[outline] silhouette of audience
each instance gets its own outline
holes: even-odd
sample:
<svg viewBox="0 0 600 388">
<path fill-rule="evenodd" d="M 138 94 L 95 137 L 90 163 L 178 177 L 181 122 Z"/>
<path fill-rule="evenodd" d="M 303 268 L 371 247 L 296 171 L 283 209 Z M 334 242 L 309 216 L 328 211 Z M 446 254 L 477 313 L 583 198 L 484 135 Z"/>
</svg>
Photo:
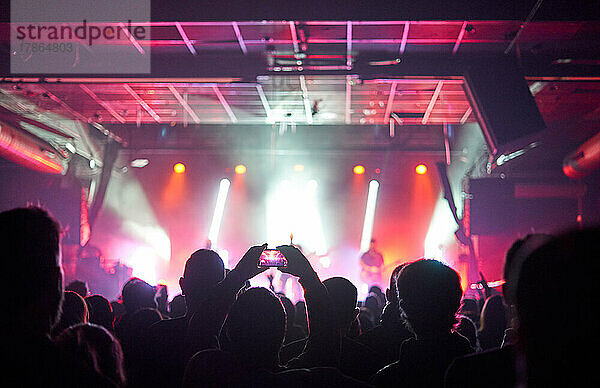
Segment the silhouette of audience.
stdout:
<svg viewBox="0 0 600 388">
<path fill-rule="evenodd" d="M 89 314 L 87 305 L 82 297 L 74 291 L 65 291 L 64 294 L 60 317 L 58 321 L 52 329 L 52 336 L 55 337 L 61 333 L 65 329 L 71 326 L 82 323 L 87 323 L 89 319 Z"/>
<path fill-rule="evenodd" d="M 65 291 L 72 291 L 77 293 L 78 294 L 83 298 L 87 297 L 89 292 L 88 284 L 84 281 L 78 280 L 74 280 L 65 287 Z"/>
<path fill-rule="evenodd" d="M 406 265 L 400 272 L 397 279 L 398 300 L 402 315 L 410 329 L 416 335 L 402 343 L 398 360 L 382 369 L 372 378 L 372 383 L 377 386 L 391 386 L 402 380 L 402 386 L 413 387 L 442 387 L 444 383 L 444 374 L 450 363 L 456 358 L 474 352 L 468 340 L 452 330 L 456 322 L 456 313 L 459 307 L 462 294 L 459 275 L 451 268 L 436 260 L 421 259 Z"/>
<path fill-rule="evenodd" d="M 598 303 L 596 292 L 596 278 L 600 268 L 599 262 L 600 254 L 600 228 L 569 231 L 552 239 L 536 249 L 524 259 L 517 279 L 516 302 L 518 321 L 518 339 L 524 360 L 524 369 L 526 373 L 518 375 L 517 384 L 529 387 L 570 386 L 598 386 L 600 379 L 594 368 L 597 363 L 592 353 L 599 343 L 597 320 L 594 316 Z"/>
<path fill-rule="evenodd" d="M 103 327 L 98 325 L 81 323 L 70 327 L 63 331 L 56 339 L 56 343 L 58 348 L 65 356 L 82 363 L 99 374 L 105 377 L 113 383 L 117 387 L 125 387 L 125 372 L 123 362 L 123 353 L 119 341 L 107 330 Z"/>
<path fill-rule="evenodd" d="M 291 300 L 284 295 L 278 295 L 284 307 L 286 316 L 286 333 L 284 339 L 284 345 L 294 341 L 302 339 L 306 337 L 306 332 L 300 326 L 295 323 L 296 321 L 295 315 L 296 315 L 295 307 Z"/>
<path fill-rule="evenodd" d="M 89 313 L 89 322 L 93 324 L 99 325 L 107 329 L 110 333 L 114 333 L 114 326 L 115 316 L 110 303 L 104 296 L 97 294 L 91 295 L 85 298 Z"/>
<path fill-rule="evenodd" d="M 495 387 L 514 387 L 517 382 L 517 345 L 513 342 L 499 348 L 493 348 L 483 352 L 455 359 L 446 372 L 445 387 L 480 387 L 483 383 Z M 528 255 L 551 238 L 551 236 L 542 234 L 530 234 L 521 239 L 516 239 L 506 252 L 503 273 L 505 282 L 502 291 L 506 303 L 510 306 L 516 304 L 516 286 L 522 263 Z M 510 327 L 507 332 L 512 331 Z M 504 341 L 506 344 L 506 333 Z M 516 333 L 512 336 L 516 337 Z"/>
<path fill-rule="evenodd" d="M 432 387 L 500 387 L 597 386 L 599 379 L 594 372 L 595 360 L 586 350 L 595 350 L 597 343 L 595 277 L 598 272 L 600 228 L 569 231 L 555 236 L 532 234 L 515 241 L 506 253 L 502 294 L 489 290 L 478 300 L 463 296 L 458 273 L 440 261 L 421 259 L 396 267 L 385 292 L 373 286 L 363 303 L 357 300 L 357 288 L 345 277 L 332 277 L 323 281 L 296 245 L 279 246 L 289 265 L 276 269 L 290 277 L 297 277 L 305 298 L 295 305 L 286 295 L 261 287 L 250 287 L 250 279 L 268 269 L 256 265 L 267 244 L 250 247 L 232 270 L 225 270 L 221 257 L 210 249 L 201 249 L 190 255 L 179 282 L 182 293 L 169 302 L 167 286 L 154 286 L 136 277 L 124 283 L 119 301 L 109 302 L 102 294 L 89 295 L 85 282 L 73 281 L 64 291 L 60 257 L 60 226 L 48 212 L 36 206 L 0 212 L 0 258 L 6 265 L 8 288 L 19 291 L 17 299 L 4 308 L 7 357 L 0 375 L 2 386 L 118 387 L 277 386 L 373 386 Z"/>
<path fill-rule="evenodd" d="M 184 295 L 179 294 L 174 297 L 169 303 L 168 308 L 168 316 L 172 318 L 177 318 L 186 315 L 187 311 L 186 303 Z"/>
<path fill-rule="evenodd" d="M 398 275 L 404 264 L 402 264 L 393 269 L 390 279 L 390 284 L 385 294 L 388 302 L 384 308 L 381 318 L 380 323 L 371 330 L 366 331 L 358 337 L 358 341 L 364 344 L 376 352 L 381 356 L 384 363 L 381 367 L 391 363 L 397 360 L 399 355 L 400 345 L 407 339 L 414 336 L 407 328 L 400 315 L 396 284 Z"/>
<path fill-rule="evenodd" d="M 478 334 L 479 344 L 483 350 L 499 347 L 501 346 L 507 326 L 508 314 L 502 295 L 493 295 L 485 301 L 481 314 L 481 318 Z"/>
<path fill-rule="evenodd" d="M 64 357 L 56 345 L 50 338 L 51 329 L 58 319 L 63 298 L 63 277 L 60 260 L 60 225 L 45 209 L 33 207 L 18 208 L 0 213 L 0 259 L 5 267 L 6 285 L 8 290 L 19 290 L 18 303 L 9 303 L 5 306 L 4 329 L 4 348 L 10 355 L 3 359 L 0 386 L 10 386 L 36 387 L 43 386 L 79 387 L 115 387 L 111 381 L 69 357 Z"/>
</svg>

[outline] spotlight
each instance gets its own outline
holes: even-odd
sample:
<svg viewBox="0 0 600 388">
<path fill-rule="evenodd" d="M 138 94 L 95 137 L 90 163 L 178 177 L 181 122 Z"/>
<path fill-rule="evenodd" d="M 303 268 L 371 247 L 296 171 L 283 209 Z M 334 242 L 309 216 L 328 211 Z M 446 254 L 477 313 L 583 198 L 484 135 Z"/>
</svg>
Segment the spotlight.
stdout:
<svg viewBox="0 0 600 388">
<path fill-rule="evenodd" d="M 372 233 L 374 221 L 375 212 L 377 197 L 379 186 L 379 182 L 375 180 L 371 180 L 369 184 L 368 194 L 362 233 L 360 248 L 361 252 L 365 252 L 369 249 L 369 245 L 372 238 Z"/>
<path fill-rule="evenodd" d="M 355 165 L 353 169 L 353 173 L 357 175 L 361 175 L 365 173 L 365 167 L 361 165 Z"/>
<path fill-rule="evenodd" d="M 138 168 L 142 168 L 149 164 L 149 160 L 145 158 L 138 158 L 131 161 L 130 166 L 133 167 Z"/>
<path fill-rule="evenodd" d="M 208 235 L 208 239 L 211 241 L 211 245 L 213 248 L 217 247 L 217 242 L 222 219 L 223 218 L 224 210 L 229 189 L 231 182 L 225 178 L 220 181 L 217 199 Z"/>
<path fill-rule="evenodd" d="M 173 169 L 175 173 L 180 174 L 185 172 L 185 165 L 182 163 L 178 163 L 174 165 Z"/>
<path fill-rule="evenodd" d="M 235 166 L 234 170 L 236 174 L 241 175 L 245 174 L 247 170 L 246 166 L 242 164 L 240 164 Z"/>
<path fill-rule="evenodd" d="M 303 172 L 304 170 L 304 165 L 300 164 L 296 164 L 295 166 L 294 164 L 293 170 L 296 172 Z"/>
<path fill-rule="evenodd" d="M 416 166 L 415 171 L 418 175 L 422 175 L 426 173 L 427 171 L 427 166 L 424 164 L 420 164 Z"/>
</svg>

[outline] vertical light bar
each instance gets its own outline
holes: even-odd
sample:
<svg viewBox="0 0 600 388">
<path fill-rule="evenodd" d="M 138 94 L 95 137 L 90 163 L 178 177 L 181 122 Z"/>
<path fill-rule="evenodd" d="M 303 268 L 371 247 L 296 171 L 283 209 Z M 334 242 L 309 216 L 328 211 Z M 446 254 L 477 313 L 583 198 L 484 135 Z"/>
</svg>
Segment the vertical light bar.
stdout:
<svg viewBox="0 0 600 388">
<path fill-rule="evenodd" d="M 216 203 L 213 215 L 211 224 L 208 235 L 208 239 L 211 241 L 211 245 L 214 249 L 218 246 L 217 243 L 221 222 L 223 217 L 224 209 L 228 193 L 230 186 L 230 181 L 225 178 L 220 181 L 218 194 Z"/>
<path fill-rule="evenodd" d="M 367 201 L 364 221 L 360 249 L 361 252 L 365 252 L 369 249 L 370 241 L 371 241 L 377 197 L 379 187 L 379 183 L 375 180 L 371 180 L 369 184 L 368 196 Z"/>
</svg>

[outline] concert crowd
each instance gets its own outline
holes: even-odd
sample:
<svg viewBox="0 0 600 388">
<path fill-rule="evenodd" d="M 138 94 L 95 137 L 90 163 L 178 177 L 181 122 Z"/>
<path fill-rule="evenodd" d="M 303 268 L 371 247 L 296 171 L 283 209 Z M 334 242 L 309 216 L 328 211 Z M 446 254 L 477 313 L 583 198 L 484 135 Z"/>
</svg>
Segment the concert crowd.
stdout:
<svg viewBox="0 0 600 388">
<path fill-rule="evenodd" d="M 35 206 L 0 212 L 0 252 L 5 278 L 3 353 L 1 387 L 321 387 L 511 387 L 598 386 L 598 374 L 594 372 L 598 335 L 597 321 L 592 315 L 598 304 L 595 292 L 600 254 L 600 228 L 571 230 L 557 235 L 530 234 L 515 241 L 505 255 L 503 288 L 482 287 L 479 299 L 463 292 L 458 272 L 440 261 L 416 258 L 394 268 L 385 290 L 373 285 L 365 300 L 358 300 L 356 286 L 342 276 L 321 280 L 303 253 L 293 245 L 278 246 L 288 265 L 277 269 L 298 279 L 303 291 L 303 300 L 294 304 L 285 294 L 261 287 L 250 287 L 249 280 L 267 269 L 256 265 L 267 244 L 250 247 L 234 268 L 225 268 L 220 255 L 206 248 L 191 253 L 180 274 L 181 294 L 170 300 L 165 286 L 153 286 L 138 278 L 130 278 L 123 286 L 118 300 L 109 300 L 103 295 L 90 293 L 84 280 L 64 285 L 60 259 L 60 226 L 48 211 Z"/>
</svg>

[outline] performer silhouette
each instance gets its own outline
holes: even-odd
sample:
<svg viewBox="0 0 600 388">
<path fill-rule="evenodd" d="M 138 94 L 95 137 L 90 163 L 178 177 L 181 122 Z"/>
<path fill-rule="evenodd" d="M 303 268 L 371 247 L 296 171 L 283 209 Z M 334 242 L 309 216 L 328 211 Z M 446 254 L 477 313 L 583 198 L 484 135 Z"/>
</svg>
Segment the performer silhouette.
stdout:
<svg viewBox="0 0 600 388">
<path fill-rule="evenodd" d="M 375 245 L 376 240 L 372 239 L 368 250 L 362 254 L 360 259 L 361 271 L 361 280 L 369 285 L 377 284 L 378 285 L 382 284 L 382 275 L 384 267 L 384 260 L 382 254 L 376 250 Z"/>
</svg>

